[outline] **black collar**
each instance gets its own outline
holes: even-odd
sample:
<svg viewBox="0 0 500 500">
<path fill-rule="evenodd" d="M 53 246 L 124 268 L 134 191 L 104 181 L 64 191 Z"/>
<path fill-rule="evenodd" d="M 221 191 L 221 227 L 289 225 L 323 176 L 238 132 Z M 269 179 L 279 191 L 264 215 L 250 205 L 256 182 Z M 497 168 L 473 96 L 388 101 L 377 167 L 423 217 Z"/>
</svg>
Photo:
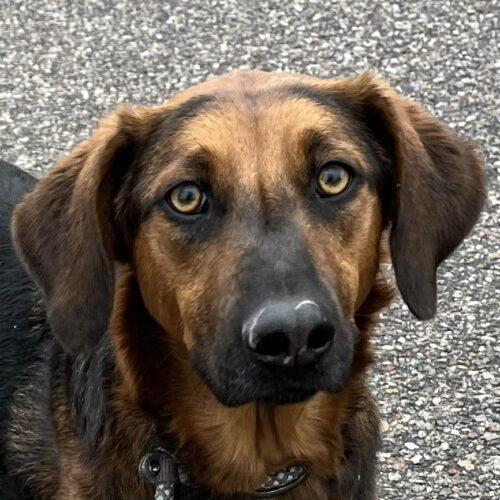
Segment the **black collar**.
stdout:
<svg viewBox="0 0 500 500">
<path fill-rule="evenodd" d="M 180 500 L 184 498 L 193 498 L 193 493 L 202 494 L 200 488 L 195 484 L 191 482 L 189 476 L 179 466 L 175 456 L 162 448 L 156 448 L 153 452 L 145 454 L 140 461 L 139 468 L 140 475 L 146 481 L 156 486 L 155 500 Z M 271 474 L 258 489 L 252 492 L 245 492 L 250 496 L 262 498 L 271 498 L 280 495 L 293 489 L 305 480 L 308 474 L 307 468 L 302 465 L 294 465 Z"/>
</svg>

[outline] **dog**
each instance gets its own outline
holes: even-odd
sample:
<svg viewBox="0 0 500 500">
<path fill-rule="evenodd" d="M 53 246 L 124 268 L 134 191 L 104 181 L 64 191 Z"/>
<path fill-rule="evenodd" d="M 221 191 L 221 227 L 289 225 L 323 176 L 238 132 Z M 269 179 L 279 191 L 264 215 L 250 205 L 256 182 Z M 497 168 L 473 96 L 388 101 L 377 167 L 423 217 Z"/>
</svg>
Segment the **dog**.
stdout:
<svg viewBox="0 0 500 500">
<path fill-rule="evenodd" d="M 102 121 L 95 132 L 37 182 L 26 180 L 16 199 L 2 193 L 0 272 L 0 484 L 6 498 L 41 499 L 151 499 L 166 487 L 179 498 L 265 498 L 365 500 L 376 498 L 376 453 L 379 441 L 378 411 L 367 387 L 367 367 L 374 361 L 369 339 L 379 311 L 390 302 L 393 292 L 384 264 L 390 254 L 398 290 L 414 316 L 425 321 L 436 313 L 436 267 L 455 249 L 475 224 L 484 201 L 484 173 L 474 148 L 371 72 L 339 80 L 242 70 L 192 87 L 157 108 L 121 107 Z"/>
</svg>

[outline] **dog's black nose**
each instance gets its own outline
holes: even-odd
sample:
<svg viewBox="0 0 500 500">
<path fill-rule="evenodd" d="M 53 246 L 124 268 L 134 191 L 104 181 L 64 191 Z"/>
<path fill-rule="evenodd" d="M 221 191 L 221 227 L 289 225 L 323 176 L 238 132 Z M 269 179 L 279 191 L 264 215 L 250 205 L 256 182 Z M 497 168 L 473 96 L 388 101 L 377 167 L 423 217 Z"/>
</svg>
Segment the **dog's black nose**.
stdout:
<svg viewBox="0 0 500 500">
<path fill-rule="evenodd" d="M 313 300 L 295 300 L 291 301 L 274 302 L 259 310 L 246 321 L 242 331 L 244 340 L 254 356 L 267 363 L 281 366 L 304 365 L 312 363 L 318 359 L 332 344 L 335 330 L 324 309 Z"/>
</svg>

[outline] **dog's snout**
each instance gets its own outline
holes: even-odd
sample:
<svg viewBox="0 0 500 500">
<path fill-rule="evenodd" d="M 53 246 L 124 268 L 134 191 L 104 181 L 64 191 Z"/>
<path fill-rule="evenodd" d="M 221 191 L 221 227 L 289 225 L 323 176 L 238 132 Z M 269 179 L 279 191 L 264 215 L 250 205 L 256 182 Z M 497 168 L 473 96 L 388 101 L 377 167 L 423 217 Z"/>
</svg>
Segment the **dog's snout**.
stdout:
<svg viewBox="0 0 500 500">
<path fill-rule="evenodd" d="M 315 362 L 331 346 L 335 330 L 324 309 L 313 300 L 294 300 L 288 301 L 274 302 L 259 310 L 246 321 L 242 330 L 244 341 L 251 351 L 253 356 L 264 362 L 280 366 L 305 365 Z"/>
</svg>

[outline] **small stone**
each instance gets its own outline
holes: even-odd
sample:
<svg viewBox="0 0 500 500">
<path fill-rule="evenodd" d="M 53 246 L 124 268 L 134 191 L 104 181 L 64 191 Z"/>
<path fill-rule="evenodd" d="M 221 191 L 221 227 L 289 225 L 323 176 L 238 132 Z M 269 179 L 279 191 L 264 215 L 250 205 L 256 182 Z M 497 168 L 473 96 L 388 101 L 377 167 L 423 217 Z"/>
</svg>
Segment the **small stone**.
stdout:
<svg viewBox="0 0 500 500">
<path fill-rule="evenodd" d="M 482 437 L 488 442 L 493 441 L 499 438 L 500 438 L 500 435 L 492 432 L 485 432 Z"/>
<path fill-rule="evenodd" d="M 413 451 L 417 449 L 418 449 L 418 445 L 412 442 L 406 442 L 404 446 L 408 449 Z"/>
<path fill-rule="evenodd" d="M 405 463 L 403 459 L 397 459 L 393 464 L 392 468 L 395 470 L 400 471 L 404 469 L 405 467 Z"/>
<path fill-rule="evenodd" d="M 468 459 L 462 459 L 464 460 L 460 460 L 457 462 L 459 466 L 463 468 L 468 471 L 470 471 L 474 469 L 475 468 L 473 463 Z"/>
<path fill-rule="evenodd" d="M 394 482 L 395 481 L 400 481 L 401 479 L 401 475 L 397 472 L 393 473 L 389 473 L 388 476 L 389 480 Z"/>
</svg>

